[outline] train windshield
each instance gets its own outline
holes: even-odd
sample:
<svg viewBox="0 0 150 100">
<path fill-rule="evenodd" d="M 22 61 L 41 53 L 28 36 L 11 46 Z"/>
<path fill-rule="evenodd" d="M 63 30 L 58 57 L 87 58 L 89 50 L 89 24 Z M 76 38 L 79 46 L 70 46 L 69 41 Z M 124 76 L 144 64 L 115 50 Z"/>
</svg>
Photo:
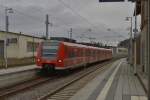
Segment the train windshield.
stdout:
<svg viewBox="0 0 150 100">
<path fill-rule="evenodd" d="M 50 58 L 48 59 L 53 58 L 55 58 L 57 55 L 58 47 L 60 42 L 56 41 L 53 41 L 49 42 L 44 42 L 43 44 L 43 48 L 42 52 L 43 50 L 42 54 L 44 58 Z"/>
</svg>

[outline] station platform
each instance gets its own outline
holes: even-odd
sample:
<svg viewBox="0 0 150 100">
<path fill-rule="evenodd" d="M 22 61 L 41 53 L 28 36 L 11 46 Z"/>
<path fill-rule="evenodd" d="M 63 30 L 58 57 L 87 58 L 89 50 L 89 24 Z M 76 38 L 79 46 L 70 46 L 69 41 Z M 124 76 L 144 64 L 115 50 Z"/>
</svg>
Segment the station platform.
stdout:
<svg viewBox="0 0 150 100">
<path fill-rule="evenodd" d="M 26 65 L 28 66 L 23 66 L 10 68 L 0 69 L 0 75 L 9 74 L 10 73 L 14 73 L 26 71 L 34 69 L 36 69 L 37 66 L 35 65 Z"/>
<path fill-rule="evenodd" d="M 76 93 L 70 100 L 148 100 L 146 96 L 146 94 L 137 76 L 135 76 L 133 72 L 133 68 L 129 65 L 127 63 L 126 59 L 122 59 L 113 63 L 110 68 L 101 73 L 87 84 L 87 85 Z"/>
</svg>

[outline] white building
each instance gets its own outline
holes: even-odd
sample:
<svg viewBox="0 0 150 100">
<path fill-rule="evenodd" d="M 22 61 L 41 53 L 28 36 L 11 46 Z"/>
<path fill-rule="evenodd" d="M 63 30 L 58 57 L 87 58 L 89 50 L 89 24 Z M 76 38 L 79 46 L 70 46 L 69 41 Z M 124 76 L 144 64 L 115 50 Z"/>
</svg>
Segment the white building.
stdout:
<svg viewBox="0 0 150 100">
<path fill-rule="evenodd" d="M 20 33 L 16 33 L 10 32 L 7 33 L 3 31 L 0 31 L 0 59 L 3 59 L 5 55 L 5 49 L 7 50 L 7 57 L 11 59 L 16 58 L 14 59 L 27 58 L 34 57 L 36 52 L 36 48 L 40 42 L 44 40 L 43 38 L 33 36 L 25 35 Z M 4 47 L 4 43 L 5 39 L 7 41 L 6 44 L 7 44 L 6 48 L 4 48 L 5 46 Z"/>
</svg>

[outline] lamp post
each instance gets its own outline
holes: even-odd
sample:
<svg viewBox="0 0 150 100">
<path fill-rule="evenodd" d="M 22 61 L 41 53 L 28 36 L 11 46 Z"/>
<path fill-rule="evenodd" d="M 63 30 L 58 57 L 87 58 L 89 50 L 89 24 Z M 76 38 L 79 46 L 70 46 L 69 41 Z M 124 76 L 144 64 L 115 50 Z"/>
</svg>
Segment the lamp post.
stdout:
<svg viewBox="0 0 150 100">
<path fill-rule="evenodd" d="M 126 17 L 126 21 L 130 21 L 131 26 L 130 29 L 130 41 L 129 50 L 129 54 L 130 58 L 129 56 L 130 61 L 129 59 L 130 65 L 132 65 L 133 56 L 132 58 L 133 55 L 132 52 L 133 54 L 132 49 L 133 45 L 132 40 L 132 17 Z"/>
<path fill-rule="evenodd" d="M 4 48 L 5 50 L 5 68 L 9 67 L 8 66 L 7 61 L 7 34 L 9 30 L 9 18 L 8 13 L 14 13 L 12 8 L 7 8 L 6 6 L 5 11 L 5 33 L 6 31 L 5 38 Z"/>
<path fill-rule="evenodd" d="M 147 27 L 148 31 L 146 35 L 147 37 L 147 42 L 146 40 L 147 44 L 147 49 L 148 47 L 147 51 L 147 55 L 148 55 L 147 59 L 147 63 L 148 63 L 146 67 L 148 67 L 148 71 L 149 69 L 148 74 L 148 100 L 150 100 L 150 0 L 147 0 L 147 10 L 148 18 L 147 16 L 148 22 L 148 26 Z"/>
</svg>

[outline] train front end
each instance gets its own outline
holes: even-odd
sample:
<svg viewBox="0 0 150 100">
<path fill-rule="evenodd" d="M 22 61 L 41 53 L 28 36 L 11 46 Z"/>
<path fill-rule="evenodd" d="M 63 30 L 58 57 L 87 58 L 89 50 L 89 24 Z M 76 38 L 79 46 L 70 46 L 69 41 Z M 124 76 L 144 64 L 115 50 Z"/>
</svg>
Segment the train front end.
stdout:
<svg viewBox="0 0 150 100">
<path fill-rule="evenodd" d="M 56 41 L 48 40 L 50 41 L 46 41 L 42 42 L 40 47 L 39 47 L 37 52 L 36 63 L 38 66 L 38 68 L 49 71 L 54 71 L 56 66 L 59 64 L 57 63 L 62 63 L 60 60 L 58 61 L 59 56 L 58 53 L 60 45 L 60 41 Z M 61 64 L 60 64 L 58 65 L 63 65 Z"/>
</svg>

